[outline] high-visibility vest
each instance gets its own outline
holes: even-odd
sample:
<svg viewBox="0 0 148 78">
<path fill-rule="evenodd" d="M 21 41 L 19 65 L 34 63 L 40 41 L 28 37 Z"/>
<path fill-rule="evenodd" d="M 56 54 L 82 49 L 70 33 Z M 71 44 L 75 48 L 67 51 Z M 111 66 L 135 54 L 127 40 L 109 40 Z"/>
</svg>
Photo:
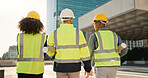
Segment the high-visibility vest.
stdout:
<svg viewBox="0 0 148 78">
<path fill-rule="evenodd" d="M 74 28 L 72 24 L 62 24 L 60 28 L 52 32 L 49 38 L 48 42 L 52 42 L 53 41 L 49 41 L 53 39 L 54 43 L 54 45 L 56 48 L 56 52 L 57 52 L 55 56 L 55 62 L 60 63 L 77 63 L 81 62 L 81 58 L 83 61 L 90 60 L 90 55 L 89 51 L 88 46 L 85 39 L 83 34 L 82 31 L 78 30 L 79 29 Z M 50 52 L 49 54 L 47 53 L 50 57 Z"/>
<path fill-rule="evenodd" d="M 17 44 L 18 46 L 18 52 L 17 67 L 17 73 L 33 74 L 40 74 L 44 72 L 44 56 L 42 50 L 42 49 L 44 46 L 44 44 L 46 40 L 46 35 L 44 34 L 39 34 L 41 33 L 37 34 L 33 35 L 34 34 L 27 34 L 22 33 L 18 34 Z"/>
<path fill-rule="evenodd" d="M 118 38 L 116 34 L 113 32 L 109 30 L 100 30 L 102 31 L 95 32 L 95 34 L 97 38 L 98 43 L 98 47 L 95 51 L 94 53 L 94 57 L 95 67 L 111 66 L 120 66 L 120 57 L 117 51 Z"/>
</svg>

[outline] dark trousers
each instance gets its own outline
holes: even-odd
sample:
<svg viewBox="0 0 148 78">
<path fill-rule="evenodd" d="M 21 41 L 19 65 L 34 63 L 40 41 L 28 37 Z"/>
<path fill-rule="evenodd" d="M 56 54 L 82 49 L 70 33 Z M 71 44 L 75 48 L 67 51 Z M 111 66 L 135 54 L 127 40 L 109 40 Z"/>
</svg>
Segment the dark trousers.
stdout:
<svg viewBox="0 0 148 78">
<path fill-rule="evenodd" d="M 38 75 L 34 74 L 28 74 L 18 73 L 18 78 L 43 78 L 43 73 L 41 74 L 36 74 Z"/>
</svg>

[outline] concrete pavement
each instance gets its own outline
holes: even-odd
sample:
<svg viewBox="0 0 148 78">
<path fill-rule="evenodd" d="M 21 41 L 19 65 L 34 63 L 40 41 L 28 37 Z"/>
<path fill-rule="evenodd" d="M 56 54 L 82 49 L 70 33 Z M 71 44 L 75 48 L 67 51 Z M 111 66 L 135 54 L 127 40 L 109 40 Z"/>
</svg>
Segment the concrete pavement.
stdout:
<svg viewBox="0 0 148 78">
<path fill-rule="evenodd" d="M 148 66 L 136 66 L 130 65 L 132 66 L 122 66 L 118 68 L 117 77 L 118 78 L 148 78 Z M 16 69 L 16 67 L 0 67 L 0 69 L 4 69 L 5 71 L 5 78 L 17 78 Z M 53 70 L 53 66 L 51 65 L 45 65 L 45 69 L 44 78 L 56 78 L 56 74 Z M 83 74 L 84 76 L 84 70 L 82 66 L 81 77 L 82 78 L 84 78 Z M 93 75 L 92 77 L 88 77 L 91 78 L 95 78 Z"/>
<path fill-rule="evenodd" d="M 148 78 L 148 65 L 130 65 L 126 66 L 122 66 L 118 68 L 117 78 Z"/>
</svg>

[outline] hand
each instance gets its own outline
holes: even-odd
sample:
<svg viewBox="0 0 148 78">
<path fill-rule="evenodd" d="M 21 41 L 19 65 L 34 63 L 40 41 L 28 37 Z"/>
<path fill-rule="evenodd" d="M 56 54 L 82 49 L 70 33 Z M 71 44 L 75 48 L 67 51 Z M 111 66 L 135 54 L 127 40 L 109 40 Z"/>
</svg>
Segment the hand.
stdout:
<svg viewBox="0 0 148 78">
<path fill-rule="evenodd" d="M 90 73 L 85 71 L 84 76 L 86 77 L 84 78 L 88 78 L 90 76 L 88 75 L 93 76 L 93 70 L 91 70 Z"/>
<path fill-rule="evenodd" d="M 85 77 L 86 78 L 90 77 L 89 76 L 89 73 L 85 71 L 84 75 Z"/>
<path fill-rule="evenodd" d="M 89 76 L 93 76 L 93 70 L 91 70 L 89 74 L 91 75 Z"/>
<path fill-rule="evenodd" d="M 55 47 L 48 47 L 49 52 L 55 52 L 56 51 Z"/>
</svg>

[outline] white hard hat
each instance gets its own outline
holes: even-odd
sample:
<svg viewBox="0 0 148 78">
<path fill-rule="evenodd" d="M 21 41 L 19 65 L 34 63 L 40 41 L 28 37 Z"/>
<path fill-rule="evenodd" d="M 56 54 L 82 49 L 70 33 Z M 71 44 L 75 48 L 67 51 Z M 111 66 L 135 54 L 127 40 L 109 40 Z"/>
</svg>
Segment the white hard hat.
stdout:
<svg viewBox="0 0 148 78">
<path fill-rule="evenodd" d="M 60 12 L 60 17 L 63 18 L 64 17 L 68 17 L 75 18 L 73 11 L 71 9 L 65 8 L 67 9 L 62 10 L 61 14 Z"/>
</svg>

